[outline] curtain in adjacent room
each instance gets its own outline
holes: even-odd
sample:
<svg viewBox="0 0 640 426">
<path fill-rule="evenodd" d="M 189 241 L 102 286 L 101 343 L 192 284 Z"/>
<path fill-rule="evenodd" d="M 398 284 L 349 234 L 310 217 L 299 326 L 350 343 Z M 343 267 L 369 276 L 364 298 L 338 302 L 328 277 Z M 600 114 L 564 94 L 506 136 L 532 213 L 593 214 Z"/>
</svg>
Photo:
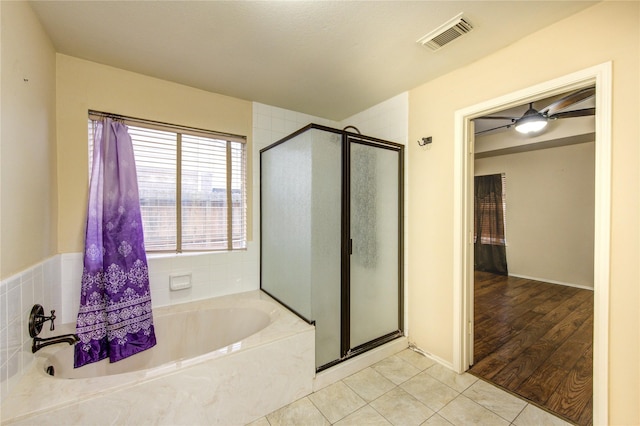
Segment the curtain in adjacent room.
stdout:
<svg viewBox="0 0 640 426">
<path fill-rule="evenodd" d="M 474 221 L 474 264 L 475 270 L 497 273 L 503 275 L 508 275 L 505 240 L 505 229 L 503 203 L 503 197 L 502 174 L 475 176 Z"/>
<path fill-rule="evenodd" d="M 147 261 L 145 252 L 133 147 L 126 125 L 107 118 L 98 123 L 95 135 L 92 167 L 90 183 L 80 306 L 76 328 L 80 341 L 75 348 L 75 368 L 108 357 L 112 363 L 152 347 L 156 344 L 151 308 Z"/>
</svg>

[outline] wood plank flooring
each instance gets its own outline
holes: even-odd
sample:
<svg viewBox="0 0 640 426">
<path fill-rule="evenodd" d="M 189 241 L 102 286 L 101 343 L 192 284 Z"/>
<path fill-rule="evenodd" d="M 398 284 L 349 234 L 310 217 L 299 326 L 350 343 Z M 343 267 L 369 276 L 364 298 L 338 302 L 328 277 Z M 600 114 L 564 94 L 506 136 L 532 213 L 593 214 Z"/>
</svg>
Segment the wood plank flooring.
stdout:
<svg viewBox="0 0 640 426">
<path fill-rule="evenodd" d="M 508 277 L 475 271 L 474 316 L 474 364 L 469 372 L 522 397 L 578 425 L 592 425 L 593 291 L 513 277 Z"/>
</svg>

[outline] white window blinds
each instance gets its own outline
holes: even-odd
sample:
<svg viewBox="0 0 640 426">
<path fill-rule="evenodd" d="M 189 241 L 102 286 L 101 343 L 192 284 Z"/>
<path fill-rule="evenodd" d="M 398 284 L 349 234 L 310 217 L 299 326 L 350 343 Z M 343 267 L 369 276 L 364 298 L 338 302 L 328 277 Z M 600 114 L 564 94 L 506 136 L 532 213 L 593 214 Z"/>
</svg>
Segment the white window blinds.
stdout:
<svg viewBox="0 0 640 426">
<path fill-rule="evenodd" d="M 132 138 L 135 154 L 146 251 L 177 251 L 234 250 L 246 248 L 246 145 L 242 137 L 128 118 L 118 117 L 127 124 Z M 103 114 L 90 112 L 89 123 L 90 163 L 92 154 L 93 134 L 98 119 Z"/>
</svg>

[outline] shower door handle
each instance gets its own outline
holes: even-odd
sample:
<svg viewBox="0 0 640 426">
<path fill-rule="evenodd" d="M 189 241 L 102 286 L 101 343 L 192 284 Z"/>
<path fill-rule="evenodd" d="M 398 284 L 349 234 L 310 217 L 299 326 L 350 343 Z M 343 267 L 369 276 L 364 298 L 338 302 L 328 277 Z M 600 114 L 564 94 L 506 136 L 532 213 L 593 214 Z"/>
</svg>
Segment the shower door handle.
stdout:
<svg viewBox="0 0 640 426">
<path fill-rule="evenodd" d="M 352 255 L 353 253 L 353 241 L 351 238 L 349 241 L 349 248 L 348 246 L 349 251 L 349 255 Z"/>
</svg>

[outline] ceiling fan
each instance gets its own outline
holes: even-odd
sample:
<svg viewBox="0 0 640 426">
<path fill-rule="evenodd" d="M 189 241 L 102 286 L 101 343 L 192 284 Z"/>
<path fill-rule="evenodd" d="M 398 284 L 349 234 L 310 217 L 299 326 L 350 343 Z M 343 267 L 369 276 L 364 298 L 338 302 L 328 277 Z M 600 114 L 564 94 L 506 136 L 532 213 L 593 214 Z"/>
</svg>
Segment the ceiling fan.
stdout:
<svg viewBox="0 0 640 426">
<path fill-rule="evenodd" d="M 595 87 L 588 87 L 569 94 L 559 99 L 540 110 L 536 110 L 533 106 L 534 102 L 529 103 L 529 108 L 521 117 L 499 116 L 487 116 L 479 117 L 473 120 L 509 120 L 508 124 L 503 125 L 479 131 L 475 133 L 477 135 L 493 131 L 498 129 L 514 127 L 516 131 L 525 134 L 539 132 L 546 126 L 549 120 L 577 117 L 590 116 L 595 115 L 595 108 L 588 108 L 566 111 L 562 111 L 574 105 L 591 98 L 595 95 Z"/>
</svg>

